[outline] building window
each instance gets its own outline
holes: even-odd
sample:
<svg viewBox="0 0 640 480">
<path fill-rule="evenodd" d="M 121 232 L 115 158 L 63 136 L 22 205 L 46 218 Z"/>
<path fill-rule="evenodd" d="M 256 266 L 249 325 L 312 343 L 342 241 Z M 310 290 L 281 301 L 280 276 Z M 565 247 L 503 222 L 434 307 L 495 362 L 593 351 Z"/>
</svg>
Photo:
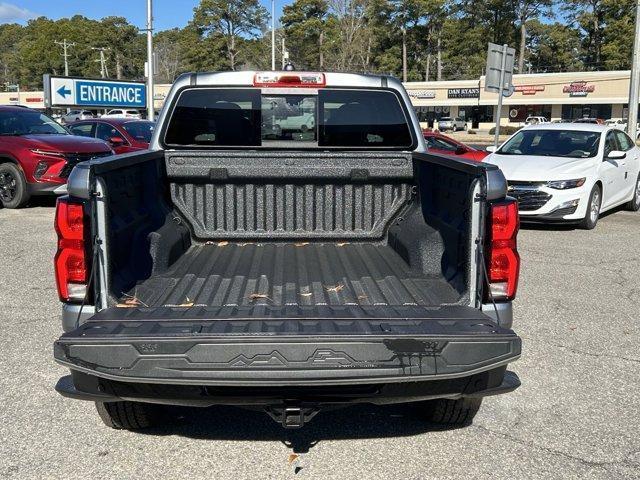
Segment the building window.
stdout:
<svg viewBox="0 0 640 480">
<path fill-rule="evenodd" d="M 611 104 L 593 104 L 589 105 L 562 105 L 562 119 L 573 120 L 584 118 L 588 118 L 607 119 L 611 118 L 612 106 Z"/>
<path fill-rule="evenodd" d="M 434 121 L 438 121 L 441 117 L 445 117 L 450 115 L 450 106 L 419 106 L 414 108 L 420 122 L 428 123 L 430 127 L 433 127 Z"/>
</svg>

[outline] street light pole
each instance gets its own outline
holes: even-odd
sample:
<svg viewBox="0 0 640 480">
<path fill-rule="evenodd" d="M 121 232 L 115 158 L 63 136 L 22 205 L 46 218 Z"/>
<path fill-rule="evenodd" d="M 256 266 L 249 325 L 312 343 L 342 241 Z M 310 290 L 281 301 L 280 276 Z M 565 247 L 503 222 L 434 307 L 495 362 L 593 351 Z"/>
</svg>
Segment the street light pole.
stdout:
<svg viewBox="0 0 640 480">
<path fill-rule="evenodd" d="M 272 60 L 272 70 L 275 70 L 276 66 L 276 59 L 275 36 L 275 0 L 271 0 L 271 18 L 272 22 L 271 29 L 271 44 L 272 52 L 271 50 Z"/>
<path fill-rule="evenodd" d="M 154 121 L 154 77 L 153 79 L 154 72 L 153 49 L 153 25 L 152 4 L 152 0 L 147 0 L 147 120 Z"/>
<path fill-rule="evenodd" d="M 635 142 L 637 131 L 638 110 L 640 97 L 640 23 L 640 0 L 636 0 L 636 8 L 635 33 L 633 49 L 632 64 L 630 79 L 629 102 L 628 115 L 627 132 Z"/>
</svg>

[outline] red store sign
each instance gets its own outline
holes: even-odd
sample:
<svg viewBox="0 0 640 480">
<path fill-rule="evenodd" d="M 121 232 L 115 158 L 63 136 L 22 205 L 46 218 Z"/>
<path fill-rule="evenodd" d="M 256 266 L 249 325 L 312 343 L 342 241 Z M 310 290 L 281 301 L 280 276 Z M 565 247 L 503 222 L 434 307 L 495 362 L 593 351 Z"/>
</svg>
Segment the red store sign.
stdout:
<svg viewBox="0 0 640 480">
<path fill-rule="evenodd" d="M 522 93 L 522 95 L 534 95 L 538 92 L 544 91 L 546 86 L 542 85 L 518 85 L 514 87 L 514 91 Z"/>
<path fill-rule="evenodd" d="M 595 91 L 595 85 L 588 85 L 586 81 L 577 81 L 567 85 L 563 86 L 563 93 L 568 93 L 570 97 L 582 97 L 587 96 L 587 94 Z"/>
<path fill-rule="evenodd" d="M 43 98 L 39 97 L 27 97 L 26 100 L 27 103 L 36 103 L 43 102 Z"/>
</svg>

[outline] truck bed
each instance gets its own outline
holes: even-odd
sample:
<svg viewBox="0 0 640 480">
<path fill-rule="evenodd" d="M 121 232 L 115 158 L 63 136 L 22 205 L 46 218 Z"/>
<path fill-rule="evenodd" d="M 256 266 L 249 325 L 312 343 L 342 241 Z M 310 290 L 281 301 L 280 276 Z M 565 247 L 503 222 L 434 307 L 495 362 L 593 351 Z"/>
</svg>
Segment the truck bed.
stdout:
<svg viewBox="0 0 640 480">
<path fill-rule="evenodd" d="M 152 276 L 124 294 L 121 302 L 135 302 L 147 307 L 176 306 L 246 306 L 255 305 L 288 306 L 358 305 L 363 306 L 437 306 L 456 303 L 462 296 L 441 276 L 429 277 L 419 271 L 411 269 L 399 254 L 388 245 L 371 243 L 262 243 L 239 243 L 222 241 L 193 245 L 164 273 Z"/>
</svg>

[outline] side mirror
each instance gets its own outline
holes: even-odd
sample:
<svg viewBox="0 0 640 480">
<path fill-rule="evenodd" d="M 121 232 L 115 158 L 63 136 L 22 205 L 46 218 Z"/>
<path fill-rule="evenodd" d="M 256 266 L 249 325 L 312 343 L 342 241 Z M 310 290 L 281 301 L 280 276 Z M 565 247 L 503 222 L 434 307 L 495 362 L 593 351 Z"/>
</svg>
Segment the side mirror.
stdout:
<svg viewBox="0 0 640 480">
<path fill-rule="evenodd" d="M 123 145 L 125 142 L 125 140 L 121 137 L 112 137 L 108 139 L 110 140 L 109 141 L 112 145 L 117 146 Z"/>
<path fill-rule="evenodd" d="M 495 152 L 497 149 L 497 147 L 493 145 L 490 145 L 485 148 L 486 151 L 492 153 L 490 152 Z"/>
<path fill-rule="evenodd" d="M 610 152 L 609 153 L 606 158 L 610 160 L 617 160 L 624 159 L 626 156 L 626 152 L 622 151 L 614 150 Z"/>
<path fill-rule="evenodd" d="M 465 147 L 461 146 L 457 146 L 455 153 L 457 155 L 461 155 L 467 152 L 468 151 Z"/>
</svg>

